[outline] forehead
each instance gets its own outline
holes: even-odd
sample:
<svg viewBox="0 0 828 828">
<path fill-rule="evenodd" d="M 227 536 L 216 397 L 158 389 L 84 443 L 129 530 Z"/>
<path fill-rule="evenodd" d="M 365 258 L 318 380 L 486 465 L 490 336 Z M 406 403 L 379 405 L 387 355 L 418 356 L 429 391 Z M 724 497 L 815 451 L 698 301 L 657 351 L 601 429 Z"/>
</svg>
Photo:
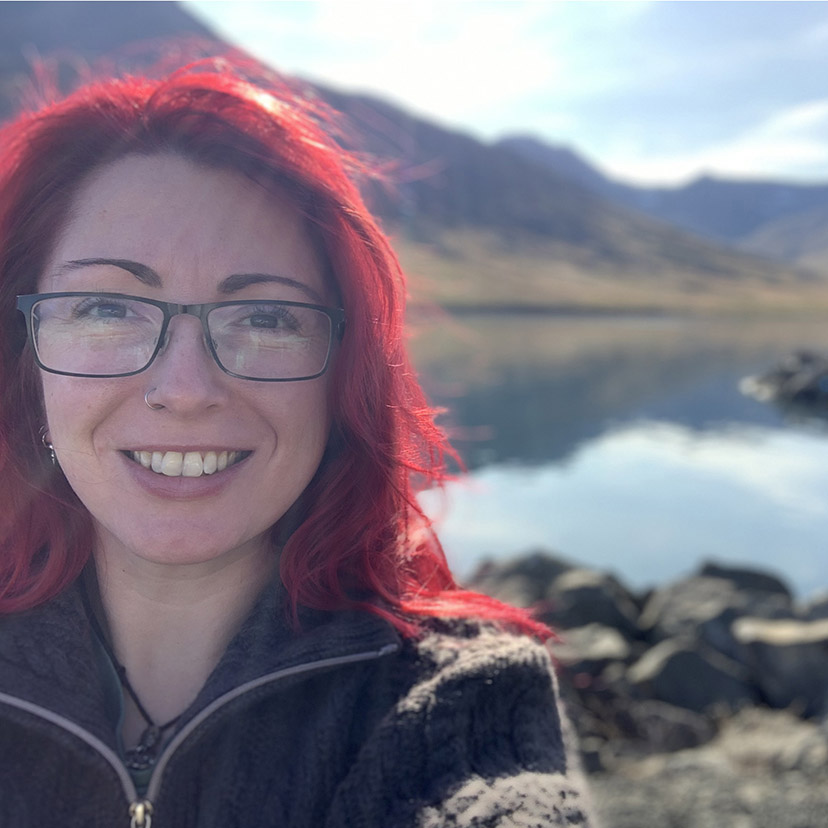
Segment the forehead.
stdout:
<svg viewBox="0 0 828 828">
<path fill-rule="evenodd" d="M 122 274 L 101 267 L 65 269 L 67 262 L 89 259 L 120 259 L 138 262 L 159 274 L 163 291 L 172 290 L 175 301 L 204 301 L 222 279 L 237 273 L 260 273 L 280 275 L 307 285 L 322 295 L 327 295 L 324 259 L 311 237 L 307 221 L 284 193 L 266 187 L 235 172 L 204 167 L 178 156 L 129 156 L 99 169 L 79 188 L 71 203 L 67 219 L 40 281 L 40 290 L 100 289 L 99 285 L 82 285 L 83 280 L 99 280 L 106 289 L 122 289 L 110 282 L 122 279 Z"/>
</svg>

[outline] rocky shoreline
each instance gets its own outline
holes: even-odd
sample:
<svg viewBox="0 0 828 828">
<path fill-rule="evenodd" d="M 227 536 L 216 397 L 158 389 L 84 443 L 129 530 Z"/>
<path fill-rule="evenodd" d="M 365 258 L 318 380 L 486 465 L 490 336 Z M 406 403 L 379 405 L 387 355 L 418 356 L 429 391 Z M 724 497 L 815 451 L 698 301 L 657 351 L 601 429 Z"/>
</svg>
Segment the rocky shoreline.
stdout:
<svg viewBox="0 0 828 828">
<path fill-rule="evenodd" d="M 468 586 L 518 606 L 530 607 L 559 634 L 552 647 L 559 664 L 561 689 L 580 742 L 602 828 L 719 828 L 828 828 L 828 592 L 797 603 L 785 582 L 764 572 L 709 563 L 693 575 L 638 595 L 612 575 L 583 568 L 551 553 L 537 550 L 510 562 L 482 564 Z"/>
</svg>

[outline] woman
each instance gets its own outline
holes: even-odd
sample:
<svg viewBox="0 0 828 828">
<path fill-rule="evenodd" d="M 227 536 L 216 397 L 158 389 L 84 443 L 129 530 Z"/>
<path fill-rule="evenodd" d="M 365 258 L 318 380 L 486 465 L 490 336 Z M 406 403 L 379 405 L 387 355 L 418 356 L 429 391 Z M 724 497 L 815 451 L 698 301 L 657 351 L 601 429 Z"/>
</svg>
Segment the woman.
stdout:
<svg viewBox="0 0 828 828">
<path fill-rule="evenodd" d="M 0 136 L 1 499 L 0 619 L 0 823 L 4 826 L 258 826 L 571 825 L 588 823 L 572 756 L 565 744 L 548 655 L 524 633 L 544 631 L 516 611 L 455 587 L 431 528 L 417 506 L 411 481 L 440 482 L 446 447 L 407 362 L 402 339 L 403 282 L 396 260 L 344 170 L 350 161 L 319 125 L 319 113 L 281 89 L 263 90 L 224 68 L 197 66 L 160 81 L 130 79 L 97 84 L 10 124 Z"/>
</svg>

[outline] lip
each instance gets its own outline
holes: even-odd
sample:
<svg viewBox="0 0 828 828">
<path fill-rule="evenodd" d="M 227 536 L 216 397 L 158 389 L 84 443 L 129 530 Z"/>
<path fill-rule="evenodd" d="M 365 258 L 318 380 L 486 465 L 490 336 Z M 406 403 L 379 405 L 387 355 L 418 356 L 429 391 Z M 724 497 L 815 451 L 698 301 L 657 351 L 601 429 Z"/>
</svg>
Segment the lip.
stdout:
<svg viewBox="0 0 828 828">
<path fill-rule="evenodd" d="M 140 443 L 119 449 L 121 453 L 136 451 L 162 452 L 175 451 L 184 453 L 189 452 L 201 452 L 202 454 L 211 451 L 219 452 L 222 451 L 234 451 L 246 453 L 251 453 L 253 449 L 224 444 L 218 444 L 209 446 L 201 445 L 189 445 L 181 444 L 171 445 L 149 444 Z"/>
<path fill-rule="evenodd" d="M 120 454 L 121 461 L 125 466 L 127 472 L 140 488 L 153 496 L 183 501 L 218 496 L 243 472 L 254 452 L 220 472 L 198 477 L 170 477 L 148 470 L 125 455 L 123 450 Z M 161 451 L 202 451 L 200 448 L 183 449 L 179 447 L 172 448 L 142 449 Z"/>
</svg>

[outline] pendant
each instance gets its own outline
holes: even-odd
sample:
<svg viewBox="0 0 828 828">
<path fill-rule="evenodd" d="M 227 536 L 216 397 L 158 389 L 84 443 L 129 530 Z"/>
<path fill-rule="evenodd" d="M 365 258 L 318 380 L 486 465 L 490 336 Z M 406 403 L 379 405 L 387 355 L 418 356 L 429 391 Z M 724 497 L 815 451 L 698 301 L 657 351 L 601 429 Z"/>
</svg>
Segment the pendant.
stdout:
<svg viewBox="0 0 828 828">
<path fill-rule="evenodd" d="M 153 766 L 156 761 L 161 742 L 161 729 L 155 725 L 150 725 L 143 732 L 137 746 L 125 752 L 126 765 L 129 770 L 136 771 L 143 771 Z"/>
</svg>

